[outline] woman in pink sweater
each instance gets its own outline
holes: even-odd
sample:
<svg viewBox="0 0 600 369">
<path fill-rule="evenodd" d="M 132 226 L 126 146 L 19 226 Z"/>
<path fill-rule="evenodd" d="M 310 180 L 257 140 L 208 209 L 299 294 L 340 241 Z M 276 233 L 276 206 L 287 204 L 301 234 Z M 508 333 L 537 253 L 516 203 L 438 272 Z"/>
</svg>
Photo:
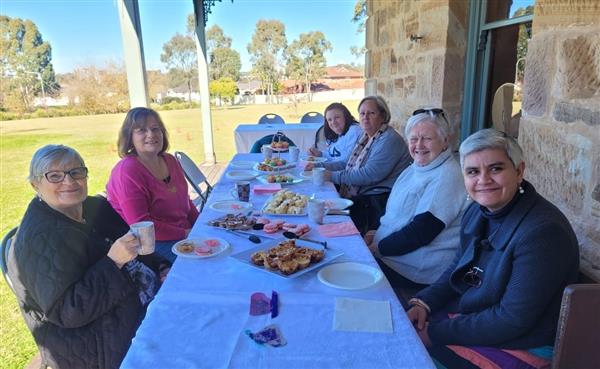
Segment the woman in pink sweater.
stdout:
<svg viewBox="0 0 600 369">
<path fill-rule="evenodd" d="M 173 156 L 165 152 L 169 148 L 168 133 L 158 113 L 148 108 L 139 107 L 130 110 L 127 114 L 120 131 L 118 141 L 118 151 L 121 158 L 112 171 L 107 187 L 108 200 L 112 206 L 128 224 L 144 221 L 153 221 L 156 233 L 156 252 L 173 262 L 176 256 L 171 252 L 171 247 L 176 241 L 186 238 L 198 216 L 198 212 L 188 196 L 188 186 L 182 168 Z"/>
</svg>

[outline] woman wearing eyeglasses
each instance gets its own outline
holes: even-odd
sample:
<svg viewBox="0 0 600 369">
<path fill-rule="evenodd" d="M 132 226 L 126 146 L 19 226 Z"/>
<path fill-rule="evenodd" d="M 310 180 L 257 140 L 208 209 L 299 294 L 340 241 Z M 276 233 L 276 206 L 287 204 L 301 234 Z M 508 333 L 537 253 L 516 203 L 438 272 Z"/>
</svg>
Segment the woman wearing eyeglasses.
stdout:
<svg viewBox="0 0 600 369">
<path fill-rule="evenodd" d="M 389 127 L 391 116 L 388 106 L 380 96 L 369 96 L 362 99 L 358 106 L 361 127 L 364 132 L 357 140 L 347 160 L 340 160 L 322 163 L 326 170 L 325 176 L 338 186 L 340 195 L 345 198 L 351 199 L 354 203 L 350 209 L 351 218 L 363 236 L 367 231 L 377 229 L 379 225 L 379 219 L 383 214 L 393 184 L 402 171 L 410 164 L 411 159 L 405 142 L 393 127 Z M 305 169 L 310 171 L 314 165 L 308 164 Z"/>
<path fill-rule="evenodd" d="M 454 158 L 449 143 L 450 127 L 442 109 L 419 109 L 408 119 L 405 129 L 405 134 L 413 164 L 401 173 L 394 185 L 387 203 L 385 214 L 381 219 L 379 228 L 366 234 L 365 241 L 378 260 L 388 279 L 394 287 L 414 288 L 421 289 L 436 281 L 452 261 L 458 247 L 460 220 L 467 204 L 466 195 L 459 164 Z"/>
<path fill-rule="evenodd" d="M 514 139 L 492 129 L 484 129 L 468 137 L 460 146 L 460 156 L 465 186 L 469 195 L 474 201 L 467 209 L 461 223 L 460 248 L 453 263 L 435 283 L 420 292 L 409 303 L 408 317 L 414 324 L 424 344 L 428 346 L 433 357 L 447 367 L 462 367 L 463 361 L 478 356 L 482 363 L 496 355 L 502 361 L 514 355 L 494 348 L 551 350 L 554 342 L 562 294 L 565 287 L 578 279 L 579 256 L 577 239 L 568 221 L 559 209 L 542 197 L 531 184 L 523 179 L 525 167 L 521 149 Z M 498 367 L 506 367 L 502 362 L 497 363 Z"/>
<path fill-rule="evenodd" d="M 118 143 L 118 152 L 122 160 L 117 163 L 113 169 L 106 188 L 108 201 L 128 224 L 144 221 L 152 221 L 155 227 L 156 237 L 156 252 L 172 262 L 177 258 L 170 249 L 175 242 L 187 237 L 199 214 L 188 195 L 188 187 L 183 170 L 175 158 L 166 152 L 169 146 L 168 134 L 160 116 L 154 110 L 138 106 L 127 113 L 119 134 Z"/>
<path fill-rule="evenodd" d="M 74 149 L 60 145 L 47 145 L 38 150 L 34 155 L 30 165 L 29 180 L 37 195 L 28 206 L 9 253 L 8 272 L 24 318 L 38 346 L 44 367 L 61 368 L 117 368 L 124 356 L 149 303 L 159 287 L 159 271 L 169 267 L 169 263 L 155 254 L 137 257 L 138 239 L 128 232 L 129 228 L 104 199 L 87 196 L 87 169 L 81 156 Z"/>
</svg>

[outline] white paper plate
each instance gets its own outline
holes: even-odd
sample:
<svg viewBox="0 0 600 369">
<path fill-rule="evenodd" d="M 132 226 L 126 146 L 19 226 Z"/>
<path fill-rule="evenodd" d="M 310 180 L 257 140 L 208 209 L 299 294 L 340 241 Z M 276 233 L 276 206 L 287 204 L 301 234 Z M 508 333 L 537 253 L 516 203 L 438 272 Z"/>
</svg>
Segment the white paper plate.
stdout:
<svg viewBox="0 0 600 369">
<path fill-rule="evenodd" d="M 301 160 L 308 163 L 322 163 L 328 161 L 328 158 L 324 157 L 310 156 L 304 156 L 306 157 L 301 157 L 300 161 Z"/>
<path fill-rule="evenodd" d="M 172 252 L 177 255 L 181 257 L 199 259 L 208 258 L 213 257 L 223 252 L 229 248 L 229 243 L 221 238 L 213 237 L 198 237 L 194 238 L 186 239 L 180 241 L 176 243 L 172 246 Z M 195 250 L 190 252 L 183 252 L 178 250 L 178 247 L 183 243 L 192 244 Z M 196 251 L 203 247 L 208 250 L 210 250 L 209 254 L 196 253 Z"/>
<path fill-rule="evenodd" d="M 312 179 L 312 171 L 303 171 L 299 174 L 300 176 L 301 177 L 305 179 Z"/>
<path fill-rule="evenodd" d="M 229 163 L 232 168 L 243 169 L 252 169 L 256 162 L 254 161 L 233 161 Z"/>
<path fill-rule="evenodd" d="M 229 256 L 253 268 L 274 275 L 287 279 L 293 279 L 313 270 L 320 268 L 335 259 L 344 254 L 342 251 L 338 250 L 324 249 L 324 258 L 319 262 L 310 264 L 307 268 L 298 271 L 290 275 L 286 275 L 277 270 L 277 271 L 266 269 L 262 266 L 255 265 L 251 260 L 251 255 L 255 252 L 268 249 L 276 246 L 282 240 L 274 240 L 274 241 L 256 246 L 244 251 Z M 300 247 L 306 247 L 319 250 L 323 248 L 319 246 L 302 240 L 296 240 L 296 245 Z"/>
<path fill-rule="evenodd" d="M 320 270 L 318 274 L 319 281 L 328 286 L 335 288 L 346 290 L 356 290 L 368 288 L 374 285 L 382 279 L 383 274 L 379 269 L 363 264 L 349 262 L 330 265 Z"/>
<path fill-rule="evenodd" d="M 281 173 L 279 172 L 275 174 L 262 175 L 258 177 L 257 178 L 258 181 L 265 184 L 270 183 L 278 183 L 282 185 L 283 186 L 287 185 L 296 184 L 301 182 L 305 179 L 299 178 L 298 178 L 288 173 Z M 291 178 L 293 180 L 290 182 L 270 182 L 268 181 L 268 177 L 272 175 L 284 175 Z"/>
<path fill-rule="evenodd" d="M 353 205 L 353 201 L 348 199 L 342 198 L 330 198 L 332 199 L 328 199 L 324 200 L 325 204 L 326 207 L 331 210 L 343 210 Z"/>
<path fill-rule="evenodd" d="M 210 204 L 209 208 L 216 211 L 224 213 L 235 214 L 242 213 L 246 213 L 252 209 L 252 205 L 248 202 L 244 202 L 231 200 L 225 200 L 219 201 Z"/>
<path fill-rule="evenodd" d="M 226 173 L 226 177 L 233 180 L 239 180 L 244 181 L 242 180 L 248 181 L 253 180 L 257 176 L 253 171 L 249 170 L 231 170 Z"/>
</svg>

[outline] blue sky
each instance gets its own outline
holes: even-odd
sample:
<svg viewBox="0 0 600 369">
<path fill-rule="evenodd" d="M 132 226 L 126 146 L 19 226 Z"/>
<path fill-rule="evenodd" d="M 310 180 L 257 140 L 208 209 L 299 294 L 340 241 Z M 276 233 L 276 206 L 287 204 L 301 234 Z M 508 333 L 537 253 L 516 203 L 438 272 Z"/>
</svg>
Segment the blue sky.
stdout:
<svg viewBox="0 0 600 369">
<path fill-rule="evenodd" d="M 57 72 L 64 73 L 85 65 L 102 65 L 108 61 L 122 61 L 123 49 L 119 27 L 117 6 L 115 0 L 0 0 L 0 13 L 7 16 L 32 20 L 38 27 L 45 41 L 49 41 L 53 49 L 53 65 Z M 333 52 L 326 54 L 328 65 L 356 62 L 349 50 L 351 46 L 364 46 L 364 33 L 358 34 L 356 24 L 351 22 L 355 0 L 233 0 L 224 0 L 216 4 L 208 16 L 207 28 L 217 23 L 233 41 L 233 48 L 240 53 L 244 72 L 251 67 L 246 47 L 254 32 L 256 22 L 260 19 L 278 19 L 285 24 L 289 44 L 301 33 L 320 30 L 333 45 Z M 185 33 L 187 15 L 193 11 L 192 0 L 140 0 L 143 39 L 147 69 L 165 69 L 160 60 L 162 47 L 176 32 Z"/>
</svg>

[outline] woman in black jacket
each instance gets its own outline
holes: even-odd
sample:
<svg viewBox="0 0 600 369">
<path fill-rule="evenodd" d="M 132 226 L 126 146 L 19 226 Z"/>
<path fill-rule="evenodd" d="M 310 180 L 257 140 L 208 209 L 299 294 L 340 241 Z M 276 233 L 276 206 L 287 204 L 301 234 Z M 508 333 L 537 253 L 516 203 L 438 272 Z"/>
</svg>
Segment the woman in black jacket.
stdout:
<svg viewBox="0 0 600 369">
<path fill-rule="evenodd" d="M 117 368 L 121 362 L 149 303 L 159 287 L 159 271 L 168 269 L 168 262 L 156 255 L 138 256 L 136 249 L 139 243 L 136 237 L 128 231 L 128 227 L 104 199 L 87 197 L 87 169 L 81 156 L 74 149 L 61 145 L 48 145 L 35 152 L 30 165 L 29 181 L 38 194 L 28 206 L 9 254 L 8 271 L 25 320 L 34 337 L 42 356 L 42 365 L 54 368 Z"/>
</svg>

